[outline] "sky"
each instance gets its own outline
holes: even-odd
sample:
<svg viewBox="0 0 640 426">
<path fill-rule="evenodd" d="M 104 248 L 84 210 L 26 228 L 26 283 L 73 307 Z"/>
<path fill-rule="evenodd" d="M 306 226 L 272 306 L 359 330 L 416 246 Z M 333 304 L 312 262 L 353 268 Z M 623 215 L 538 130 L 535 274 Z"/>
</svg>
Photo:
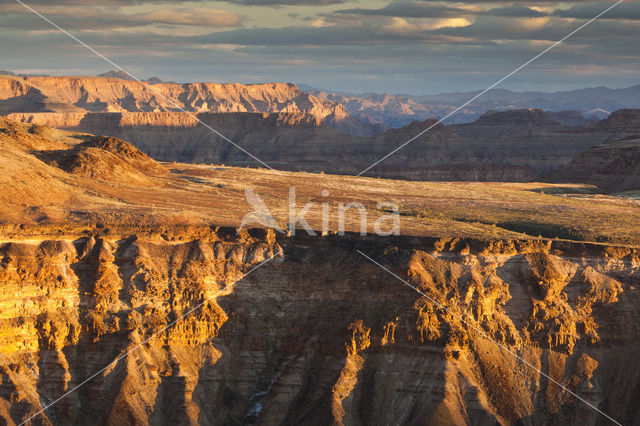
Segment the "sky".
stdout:
<svg viewBox="0 0 640 426">
<path fill-rule="evenodd" d="M 254 83 L 287 82 L 329 90 L 353 93 L 377 92 L 402 93 L 414 95 L 485 89 L 616 2 L 483 1 L 475 0 L 458 2 L 429 0 L 404 1 L 362 0 L 237 0 L 215 1 L 126 0 L 21 0 L 138 78 L 157 76 L 166 81 L 187 82 L 197 81 Z M 622 88 L 640 83 L 640 0 L 627 0 L 509 79 L 499 86 L 517 91 L 556 91 L 599 86 Z M 33 74 L 72 75 L 95 75 L 115 68 L 14 0 L 0 0 L 0 69 Z"/>
</svg>

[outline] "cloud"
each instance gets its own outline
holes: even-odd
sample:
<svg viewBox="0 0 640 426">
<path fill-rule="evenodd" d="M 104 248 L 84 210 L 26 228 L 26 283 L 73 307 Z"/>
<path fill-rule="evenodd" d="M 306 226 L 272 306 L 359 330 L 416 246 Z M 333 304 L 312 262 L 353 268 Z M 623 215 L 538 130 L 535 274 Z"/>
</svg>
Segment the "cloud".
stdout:
<svg viewBox="0 0 640 426">
<path fill-rule="evenodd" d="M 505 0 L 452 2 L 430 0 L 396 1 L 368 4 L 314 8 L 309 5 L 339 4 L 343 1 L 237 0 L 205 2 L 97 0 L 88 7 L 86 0 L 63 0 L 55 2 L 34 0 L 29 4 L 126 69 L 141 77 L 157 75 L 166 80 L 185 81 L 189 80 L 259 82 L 264 81 L 294 81 L 332 89 L 350 90 L 401 91 L 421 93 L 486 87 L 608 7 L 613 3 L 510 1 Z M 638 54 L 635 36 L 640 30 L 636 3 L 627 7 L 626 3 L 583 30 L 515 76 L 512 84 L 546 85 L 607 83 L 632 85 L 634 76 L 640 81 L 640 71 L 636 71 Z M 19 71 L 48 69 L 87 74 L 104 72 L 109 66 L 12 0 L 1 0 L 0 22 L 2 67 Z M 259 3 L 266 6 L 290 5 L 274 23 L 280 12 L 251 6 Z M 148 5 L 134 8 L 124 7 L 143 3 Z M 241 15 L 222 10 L 225 6 Z"/>
<path fill-rule="evenodd" d="M 403 18 L 397 17 L 392 17 L 382 28 L 388 32 L 388 33 L 409 36 L 412 34 L 428 30 L 449 27 L 459 27 L 471 25 L 471 22 L 464 18 L 447 18 L 432 20 L 428 22 L 412 23 Z"/>
<path fill-rule="evenodd" d="M 507 0 L 461 0 L 456 2 L 456 4 L 474 4 L 472 5 L 482 4 L 489 5 L 501 3 L 507 3 L 517 5 L 517 4 L 526 5 L 536 4 L 537 5 L 558 5 L 559 2 L 555 1 L 545 0 L 525 0 L 521 1 Z M 443 0 L 420 0 L 421 2 L 428 3 L 441 3 Z M 567 3 L 577 3 L 577 1 L 568 1 Z M 627 1 L 640 1 L 640 0 L 624 0 Z M 609 4 L 610 6 L 613 2 Z"/>
<path fill-rule="evenodd" d="M 165 4 L 170 3 L 177 5 L 184 3 L 202 2 L 207 0 L 185 0 L 181 1 L 169 0 L 94 0 L 90 2 L 90 6 L 128 6 L 144 4 Z M 88 7 L 86 0 L 58 0 L 55 5 L 68 5 Z M 51 6 L 51 0 L 25 0 L 24 3 L 30 6 L 35 6 L 40 5 Z M 0 4 L 17 5 L 26 10 L 24 6 L 20 5 L 14 0 L 0 0 Z"/>
<path fill-rule="evenodd" d="M 381 16 L 407 18 L 431 18 L 460 17 L 471 13 L 467 10 L 456 7 L 452 7 L 441 4 L 431 4 L 411 2 L 393 2 L 379 9 L 372 9 L 360 8 L 339 10 L 333 13 L 340 14 L 351 14 L 365 16 Z"/>
<path fill-rule="evenodd" d="M 142 26 L 159 25 L 218 27 L 241 26 L 242 18 L 238 15 L 223 10 L 208 8 L 176 8 L 172 9 L 164 8 L 142 13 L 124 13 L 118 8 L 107 9 L 100 7 L 89 7 L 79 8 L 67 6 L 41 6 L 38 11 L 49 18 L 58 25 L 67 29 L 78 29 L 107 30 L 117 28 L 129 29 Z M 49 30 L 51 25 L 27 10 L 11 8 L 10 12 L 0 16 L 0 28 L 19 28 L 31 30 Z"/>
<path fill-rule="evenodd" d="M 420 38 L 437 37 L 426 42 L 400 35 L 390 35 L 395 42 L 382 46 L 378 40 L 346 44 L 334 43 L 307 45 L 313 36 L 334 30 L 338 32 L 336 40 L 347 35 L 343 28 L 335 27 L 311 31 L 296 43 L 259 42 L 254 34 L 256 44 L 242 45 L 236 42 L 231 46 L 194 42 L 193 38 L 155 33 L 131 34 L 119 31 L 102 33 L 89 31 L 77 33 L 78 37 L 142 79 L 156 74 L 165 80 L 235 82 L 293 81 L 336 90 L 353 91 L 400 92 L 412 94 L 481 89 L 494 82 L 547 47 L 551 42 L 532 42 L 524 37 L 520 40 L 495 42 L 481 39 L 458 42 L 420 30 Z M 507 87 L 518 89 L 564 89 L 588 84 L 631 85 L 639 81 L 634 58 L 634 33 L 627 28 L 627 37 L 616 35 L 612 40 L 584 39 L 577 45 L 561 46 L 510 79 Z M 51 72 L 82 74 L 97 74 L 108 69 L 108 65 L 64 35 L 36 33 L 27 37 L 20 31 L 4 32 L 0 51 L 4 67 L 18 71 L 37 69 L 42 73 Z M 352 30 L 359 33 L 355 40 L 363 40 L 381 30 L 376 26 Z M 302 33 L 301 29 L 280 30 L 280 37 L 292 40 Z M 606 24 L 598 33 L 609 31 Z"/>
<path fill-rule="evenodd" d="M 349 0 L 219 0 L 238 5 L 251 6 L 280 6 L 285 5 L 296 6 L 305 5 L 320 6 L 324 6 L 344 3 Z"/>
<path fill-rule="evenodd" d="M 434 31 L 443 34 L 456 37 L 465 37 L 480 40 L 515 40 L 524 39 L 529 40 L 558 41 L 579 27 L 580 22 L 554 17 L 530 18 L 514 18 L 490 16 L 479 16 L 472 25 L 458 28 L 443 28 Z M 606 45 L 616 38 L 624 37 L 640 31 L 640 24 L 632 21 L 623 22 L 611 20 L 604 20 L 595 22 L 573 35 L 563 44 L 568 45 L 575 45 L 588 40 L 592 41 L 597 44 Z"/>
<path fill-rule="evenodd" d="M 559 9 L 554 12 L 555 17 L 556 16 L 567 18 L 586 19 L 590 19 L 602 12 L 609 6 L 612 4 L 608 3 L 586 3 L 574 5 L 571 8 L 564 10 Z M 608 12 L 600 19 L 613 19 L 636 20 L 640 20 L 640 3 L 624 2 Z"/>
<path fill-rule="evenodd" d="M 311 27 L 317 28 L 334 26 L 337 24 L 334 22 L 329 22 L 324 18 L 317 18 L 310 22 Z"/>
<path fill-rule="evenodd" d="M 191 8 L 189 9 L 164 9 L 146 13 L 127 15 L 132 22 L 141 24 L 162 23 L 167 24 L 186 25 L 209 26 L 236 26 L 241 23 L 241 19 L 238 15 L 227 12 L 223 10 L 204 8 Z"/>
<path fill-rule="evenodd" d="M 548 14 L 539 11 L 526 6 L 514 4 L 509 6 L 491 9 L 485 12 L 480 13 L 483 15 L 497 16 L 508 17 L 522 17 L 531 18 L 547 16 Z"/>
<path fill-rule="evenodd" d="M 316 46 L 339 45 L 384 44 L 405 43 L 432 41 L 441 41 L 445 39 L 442 35 L 430 32 L 419 27 L 411 27 L 413 31 L 402 32 L 396 31 L 397 27 L 401 22 L 397 21 L 395 26 L 387 22 L 379 24 L 332 26 L 325 25 L 321 26 L 270 28 L 242 29 L 217 32 L 205 35 L 192 37 L 188 40 L 193 43 L 208 44 L 228 44 L 262 46 Z"/>
</svg>

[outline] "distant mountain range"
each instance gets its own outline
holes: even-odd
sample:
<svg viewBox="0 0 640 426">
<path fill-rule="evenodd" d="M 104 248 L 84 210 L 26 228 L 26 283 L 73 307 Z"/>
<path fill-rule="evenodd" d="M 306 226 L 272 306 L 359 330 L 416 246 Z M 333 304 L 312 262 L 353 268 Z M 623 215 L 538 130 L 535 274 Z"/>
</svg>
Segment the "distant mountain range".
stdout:
<svg viewBox="0 0 640 426">
<path fill-rule="evenodd" d="M 118 71 L 112 70 L 98 75 L 99 77 L 112 78 L 116 78 L 125 80 L 130 81 L 137 81 L 131 75 L 123 71 Z M 144 81 L 150 84 L 159 84 L 165 82 L 158 77 L 154 76 L 152 77 L 142 81 Z"/>
<path fill-rule="evenodd" d="M 339 130 L 354 135 L 372 135 L 390 128 L 400 128 L 415 122 L 434 118 L 441 119 L 475 96 L 480 91 L 447 93 L 432 95 L 417 95 L 378 93 L 356 94 L 319 89 L 309 86 L 288 84 L 293 89 L 283 97 L 295 104 L 293 108 L 280 102 L 283 95 L 276 95 L 277 103 L 270 99 L 263 105 L 259 105 L 254 101 L 263 101 L 261 94 L 257 95 L 250 90 L 244 90 L 234 96 L 212 94 L 198 95 L 196 104 L 184 105 L 188 111 L 199 112 L 293 112 L 297 110 L 322 117 L 322 121 Z M 488 111 L 504 111 L 534 108 L 546 111 L 553 119 L 566 126 L 582 126 L 607 117 L 615 110 L 640 108 L 640 84 L 628 88 L 618 89 L 599 87 L 551 93 L 541 92 L 516 92 L 505 89 L 493 89 L 446 120 L 444 124 L 462 124 L 474 122 Z M 171 85 L 184 96 L 190 97 L 193 92 L 208 91 L 208 87 L 265 88 L 274 84 L 252 84 L 188 83 L 180 84 L 164 81 L 155 76 L 141 81 L 154 85 Z M 107 107 L 103 109 L 97 104 L 81 108 L 93 112 L 129 111 L 176 111 L 175 107 L 164 105 L 156 99 L 145 105 L 134 101 L 134 105 L 113 105 L 124 101 L 105 99 Z M 108 79 L 134 82 L 134 78 L 122 71 L 111 70 L 97 76 Z M 4 71 L 0 71 L 0 75 L 28 78 L 37 76 Z M 37 112 L 43 109 L 28 109 L 18 110 L 12 105 L 7 112 Z M 47 111 L 60 111 L 59 105 Z M 287 84 L 275 84 L 283 88 Z M 3 109 L 0 100 L 0 114 Z M 66 77 L 80 79 L 84 77 Z"/>
<path fill-rule="evenodd" d="M 473 122 L 488 110 L 504 111 L 531 108 L 538 108 L 547 111 L 576 111 L 583 115 L 582 119 L 574 113 L 571 119 L 575 125 L 583 125 L 588 122 L 605 118 L 615 110 L 640 107 L 640 84 L 626 89 L 612 89 L 605 87 L 589 88 L 577 90 L 552 93 L 538 92 L 515 92 L 504 89 L 493 89 L 446 120 L 445 124 L 457 124 Z M 370 123 L 384 126 L 388 128 L 398 128 L 409 124 L 414 121 L 422 121 L 428 118 L 441 119 L 480 92 L 447 93 L 436 95 L 414 95 L 379 93 L 355 94 L 341 93 L 315 89 L 301 85 L 302 89 L 318 97 L 336 102 L 344 105 L 349 115 L 365 123 Z M 572 125 L 569 121 L 562 124 Z"/>
</svg>

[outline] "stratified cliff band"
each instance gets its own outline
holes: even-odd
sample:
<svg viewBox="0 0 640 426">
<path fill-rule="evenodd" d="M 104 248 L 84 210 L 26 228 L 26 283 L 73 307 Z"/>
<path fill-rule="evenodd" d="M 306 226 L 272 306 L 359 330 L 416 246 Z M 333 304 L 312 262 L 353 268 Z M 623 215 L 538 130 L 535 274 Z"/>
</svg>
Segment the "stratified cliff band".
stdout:
<svg viewBox="0 0 640 426">
<path fill-rule="evenodd" d="M 640 370 L 634 356 L 638 349 L 639 258 L 638 251 L 568 243 L 416 239 L 397 238 L 386 241 L 356 237 L 274 239 L 274 232 L 256 231 L 236 237 L 234 231 L 221 229 L 199 239 L 174 242 L 132 236 L 118 241 L 91 235 L 72 240 L 12 241 L 0 245 L 3 317 L 0 415 L 9 424 L 21 422 L 99 371 L 98 375 L 33 419 L 35 424 L 331 424 L 564 424 L 568 423 L 605 424 L 609 421 L 570 392 L 627 425 L 640 421 L 636 400 Z M 429 296 L 421 296 L 355 252 L 366 252 Z M 241 274 L 271 256 L 276 259 L 234 284 Z M 164 331 L 165 327 L 201 303 L 203 307 Z M 489 339 L 495 340 L 534 367 L 527 366 Z M 562 388 L 541 375 L 536 368 L 560 383 Z M 448 311 L 439 308 L 430 298 L 447 307 Z"/>
</svg>

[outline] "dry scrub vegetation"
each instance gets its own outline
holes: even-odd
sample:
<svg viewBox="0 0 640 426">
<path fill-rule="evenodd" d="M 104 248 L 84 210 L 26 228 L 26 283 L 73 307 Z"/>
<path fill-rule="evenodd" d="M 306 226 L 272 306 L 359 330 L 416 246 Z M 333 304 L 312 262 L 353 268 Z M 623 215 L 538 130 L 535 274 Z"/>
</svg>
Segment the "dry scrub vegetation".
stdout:
<svg viewBox="0 0 640 426">
<path fill-rule="evenodd" d="M 244 215 L 252 210 L 245 198 L 245 188 L 250 187 L 260 195 L 283 228 L 288 220 L 289 187 L 295 187 L 298 211 L 310 200 L 316 203 L 306 216 L 313 228 L 321 229 L 321 202 L 329 202 L 330 228 L 337 231 L 338 203 L 361 202 L 368 210 L 368 231 L 372 233 L 374 221 L 387 212 L 377 204 L 383 202 L 395 202 L 401 213 L 401 234 L 442 237 L 504 238 L 554 238 L 640 246 L 640 201 L 631 198 L 602 195 L 594 186 L 538 183 L 415 182 L 219 166 L 168 163 L 152 167 L 148 158 L 145 170 L 133 170 L 131 165 L 143 160 L 131 157 L 128 149 L 100 154 L 100 146 L 88 136 L 3 120 L 0 124 L 0 221 L 4 234 L 65 231 L 99 227 L 105 232 L 117 232 L 121 228 L 150 227 L 159 228 L 186 225 L 239 226 Z M 353 209 L 347 213 L 347 231 L 360 231 L 360 215 Z M 74 168 L 64 167 L 69 154 L 74 154 Z M 322 197 L 322 190 L 329 190 L 329 197 Z"/>
</svg>

